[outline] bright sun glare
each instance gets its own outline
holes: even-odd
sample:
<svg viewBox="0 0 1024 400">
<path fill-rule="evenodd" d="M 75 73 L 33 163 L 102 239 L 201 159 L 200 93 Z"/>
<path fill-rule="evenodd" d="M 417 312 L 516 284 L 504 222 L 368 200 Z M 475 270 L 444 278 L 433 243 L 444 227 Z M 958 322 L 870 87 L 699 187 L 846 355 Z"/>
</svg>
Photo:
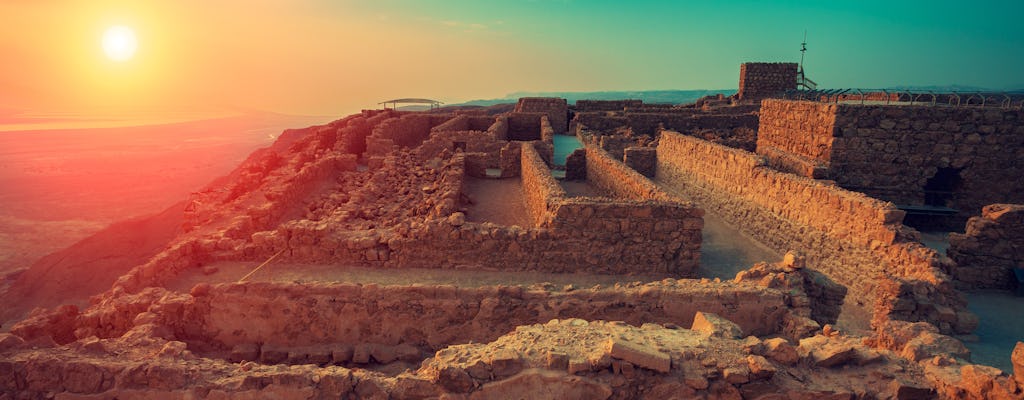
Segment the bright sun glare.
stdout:
<svg viewBox="0 0 1024 400">
<path fill-rule="evenodd" d="M 106 30 L 102 38 L 102 46 L 105 53 L 111 60 L 120 62 L 129 60 L 133 57 L 138 45 L 134 32 L 131 28 L 124 26 L 113 26 Z"/>
</svg>

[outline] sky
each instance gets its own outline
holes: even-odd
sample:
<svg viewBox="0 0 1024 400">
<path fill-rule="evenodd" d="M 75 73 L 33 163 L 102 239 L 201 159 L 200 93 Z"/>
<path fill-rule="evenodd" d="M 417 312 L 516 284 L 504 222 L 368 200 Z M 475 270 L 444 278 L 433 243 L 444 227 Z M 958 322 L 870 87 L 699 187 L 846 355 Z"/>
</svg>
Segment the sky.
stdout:
<svg viewBox="0 0 1024 400">
<path fill-rule="evenodd" d="M 1024 88 L 1024 37 L 1017 21 L 1024 13 L 1023 1 L 729 1 L 481 0 L 220 0 L 216 1 L 6 0 L 0 3 L 0 109 L 84 113 L 101 111 L 247 109 L 302 115 L 337 115 L 374 107 L 382 100 L 407 97 L 433 98 L 447 103 L 501 97 L 517 91 L 579 91 L 737 88 L 739 63 L 757 61 L 800 61 L 800 42 L 807 31 L 806 74 L 824 88 L 875 88 L 902 85 L 964 85 L 1000 89 Z M 133 29 L 139 48 L 130 60 L 118 62 L 105 56 L 100 42 L 104 31 L 118 24 Z"/>
</svg>

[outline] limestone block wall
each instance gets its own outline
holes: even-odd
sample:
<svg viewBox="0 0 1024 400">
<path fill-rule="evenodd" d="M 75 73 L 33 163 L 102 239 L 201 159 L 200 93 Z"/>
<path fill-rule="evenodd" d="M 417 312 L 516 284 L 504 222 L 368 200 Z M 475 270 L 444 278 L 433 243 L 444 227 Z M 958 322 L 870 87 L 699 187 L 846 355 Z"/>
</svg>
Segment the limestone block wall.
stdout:
<svg viewBox="0 0 1024 400">
<path fill-rule="evenodd" d="M 656 134 L 660 128 L 683 132 L 698 130 L 731 130 L 741 128 L 758 129 L 758 117 L 754 110 L 747 108 L 742 109 L 730 107 L 706 111 L 695 109 L 673 109 L 660 112 L 631 112 L 619 113 L 595 112 L 577 113 L 574 120 L 577 124 L 581 124 L 593 130 L 610 132 L 622 127 L 631 129 L 633 133 L 651 136 Z"/>
<path fill-rule="evenodd" d="M 500 151 L 507 142 L 496 140 L 485 131 L 463 130 L 439 131 L 435 129 L 429 138 L 414 150 L 420 159 L 427 160 L 441 155 L 444 150 L 454 153 L 456 142 L 464 145 L 464 151 L 474 153 L 483 153 L 487 155 L 486 168 L 500 168 Z"/>
<path fill-rule="evenodd" d="M 679 188 L 701 205 L 711 208 L 728 221 L 777 251 L 795 250 L 805 254 L 810 267 L 823 273 L 827 278 L 847 287 L 854 301 L 869 309 L 874 308 L 876 321 L 894 319 L 931 322 L 946 332 L 972 331 L 977 321 L 966 310 L 966 303 L 944 271 L 950 267 L 950 261 L 917 242 L 906 240 L 901 223 L 904 213 L 891 204 L 809 179 L 776 171 L 766 167 L 763 159 L 751 153 L 722 146 L 672 132 L 663 132 L 658 148 L 657 180 Z"/>
<path fill-rule="evenodd" d="M 561 98 L 528 97 L 519 99 L 514 110 L 518 113 L 533 113 L 540 112 L 546 114 L 555 133 L 560 134 L 566 133 L 568 128 L 568 106 L 566 100 Z"/>
<path fill-rule="evenodd" d="M 740 69 L 740 75 L 738 97 L 742 100 L 760 100 L 766 97 L 776 96 L 787 90 L 797 89 L 798 63 L 742 63 Z"/>
<path fill-rule="evenodd" d="M 815 165 L 826 165 L 831 159 L 837 105 L 808 101 L 783 101 L 772 99 L 762 100 L 757 139 L 757 153 L 765 157 L 774 168 L 808 177 L 807 171 L 813 172 Z"/>
<path fill-rule="evenodd" d="M 367 138 L 367 156 L 383 156 L 394 150 L 396 146 L 403 147 L 416 147 L 430 136 L 431 129 L 451 119 L 452 115 L 442 114 L 434 114 L 412 113 L 383 121 L 373 129 L 371 136 Z"/>
<path fill-rule="evenodd" d="M 434 132 L 453 131 L 465 131 L 470 130 L 470 116 L 466 115 L 458 115 L 430 130 Z"/>
<path fill-rule="evenodd" d="M 1012 268 L 1024 268 L 1024 205 L 1016 204 L 993 204 L 984 207 L 981 215 L 969 219 L 964 234 L 954 233 L 950 234 L 950 247 L 946 250 L 951 259 L 957 264 L 953 274 L 957 281 L 967 288 L 976 289 L 1013 289 L 1013 282 Z"/>
<path fill-rule="evenodd" d="M 1018 162 L 1024 155 L 1024 111 L 1016 110 L 919 106 L 896 106 L 847 104 L 831 105 L 814 102 L 767 99 L 763 103 L 758 140 L 758 153 L 766 157 L 772 166 L 790 173 L 832 179 L 840 186 L 902 205 L 923 205 L 932 202 L 924 189 L 941 168 L 950 170 L 960 180 L 948 188 L 952 195 L 938 205 L 958 209 L 962 219 L 978 214 L 983 206 L 996 202 L 1024 203 L 1024 167 Z"/>
<path fill-rule="evenodd" d="M 652 182 L 638 172 L 612 157 L 607 153 L 591 144 L 585 145 L 586 153 L 586 179 L 592 184 L 619 198 L 635 200 L 669 200 L 668 196 Z"/>
<path fill-rule="evenodd" d="M 924 204 L 927 200 L 923 189 L 940 168 L 957 169 L 961 182 L 952 188 L 953 193 L 946 206 L 962 211 L 960 215 L 963 219 L 979 214 L 984 206 L 993 203 L 1024 203 L 1024 165 L 1020 162 L 1024 157 L 1024 111 L 1014 110 L 917 106 L 880 106 L 840 105 L 836 112 L 830 171 L 830 175 L 839 185 L 899 204 Z"/>
<path fill-rule="evenodd" d="M 537 226 L 542 226 L 550 220 L 551 216 L 550 210 L 555 207 L 549 203 L 566 197 L 566 193 L 554 178 L 550 170 L 533 147 L 529 145 L 521 146 L 521 176 L 526 207 Z"/>
<path fill-rule="evenodd" d="M 784 292 L 748 284 L 727 282 L 717 283 L 688 280 L 668 281 L 630 287 L 599 289 L 580 289 L 567 292 L 509 286 L 462 287 L 448 286 L 388 286 L 329 283 L 284 283 L 254 282 L 212 285 L 193 296 L 170 296 L 152 306 L 158 324 L 170 328 L 176 338 L 190 342 L 190 348 L 231 348 L 240 344 L 282 348 L 309 346 L 382 346 L 408 345 L 431 352 L 455 344 L 492 341 L 522 325 L 544 323 L 553 319 L 617 320 L 638 326 L 644 323 L 691 325 L 696 312 L 714 313 L 737 323 L 745 335 L 769 335 L 782 332 L 782 323 L 791 312 Z"/>
<path fill-rule="evenodd" d="M 493 136 L 496 140 L 500 140 L 505 141 L 510 140 L 508 136 L 508 131 L 509 127 L 507 115 L 502 115 L 495 118 L 494 122 L 488 127 L 487 131 L 489 135 Z"/>
<path fill-rule="evenodd" d="M 541 126 L 542 127 L 541 119 L 546 115 L 543 113 L 511 113 L 506 117 L 508 125 L 506 140 L 528 141 L 539 140 L 542 138 Z"/>
<path fill-rule="evenodd" d="M 624 156 L 623 160 L 624 164 L 648 178 L 654 178 L 656 170 L 656 149 L 652 147 L 631 147 L 624 150 Z"/>
<path fill-rule="evenodd" d="M 628 107 L 634 108 L 643 106 L 643 101 L 636 99 L 629 99 L 625 100 L 577 100 L 575 104 L 575 109 L 579 112 L 606 111 L 621 111 Z"/>
</svg>

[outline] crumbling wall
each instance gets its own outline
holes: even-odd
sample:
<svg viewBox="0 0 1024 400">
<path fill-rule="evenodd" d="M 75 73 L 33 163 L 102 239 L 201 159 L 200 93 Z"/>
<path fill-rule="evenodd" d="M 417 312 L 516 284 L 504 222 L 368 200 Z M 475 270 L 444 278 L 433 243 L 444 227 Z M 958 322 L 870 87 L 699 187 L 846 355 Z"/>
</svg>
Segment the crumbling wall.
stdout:
<svg viewBox="0 0 1024 400">
<path fill-rule="evenodd" d="M 767 99 L 763 103 L 757 150 L 775 168 L 804 176 L 832 179 L 840 186 L 902 205 L 930 205 L 958 209 L 961 221 L 980 212 L 983 206 L 996 202 L 1024 203 L 1024 168 L 1018 162 L 1024 149 L 1024 111 L 962 107 L 898 106 L 845 104 L 833 105 L 814 102 Z M 927 187 L 942 169 L 949 176 L 944 188 Z"/>
<path fill-rule="evenodd" d="M 663 132 L 658 148 L 658 180 L 679 188 L 705 207 L 712 208 L 725 219 L 777 251 L 797 250 L 807 255 L 808 265 L 850 289 L 849 296 L 865 307 L 874 307 L 876 320 L 890 318 L 911 321 L 929 321 L 945 332 L 973 330 L 977 319 L 966 311 L 966 302 L 952 287 L 951 281 L 943 271 L 950 266 L 950 261 L 917 242 L 904 239 L 913 233 L 905 232 L 901 224 L 904 213 L 893 206 L 860 194 L 805 178 L 779 172 L 766 167 L 763 159 L 754 154 L 718 145 L 672 132 Z"/>
<path fill-rule="evenodd" d="M 567 132 L 568 126 L 568 106 L 566 100 L 562 98 L 529 97 L 519 99 L 515 108 L 515 113 L 545 113 L 550 121 L 550 124 L 556 134 L 563 134 Z"/>
<path fill-rule="evenodd" d="M 388 154 L 399 147 L 411 148 L 417 146 L 429 137 L 432 129 L 450 119 L 452 115 L 442 114 L 412 113 L 385 120 L 374 128 L 371 136 L 367 138 L 367 156 L 378 157 Z"/>
<path fill-rule="evenodd" d="M 490 135 L 483 131 L 463 130 L 439 131 L 435 129 L 431 136 L 415 150 L 421 160 L 427 160 L 441 155 L 444 150 L 451 152 L 456 151 L 456 147 L 460 147 L 462 151 L 473 153 L 483 153 L 487 155 L 485 164 L 487 168 L 500 168 L 500 151 L 507 142 L 496 140 Z"/>
<path fill-rule="evenodd" d="M 767 97 L 777 96 L 788 90 L 796 90 L 797 84 L 798 63 L 742 63 L 740 69 L 740 75 L 738 95 L 740 100 L 752 100 L 757 101 Z"/>
<path fill-rule="evenodd" d="M 156 318 L 174 331 L 176 336 L 190 342 L 212 343 L 226 349 L 241 345 L 262 345 L 266 348 L 323 345 L 372 346 L 405 344 L 432 351 L 454 344 L 492 341 L 519 326 L 546 322 L 552 319 L 575 318 L 590 320 L 618 320 L 637 325 L 644 323 L 669 323 L 690 327 L 696 312 L 713 312 L 738 324 L 746 335 L 766 335 L 778 333 L 789 310 L 786 293 L 746 284 L 672 280 L 640 286 L 555 292 L 520 287 L 388 286 L 316 283 L 304 284 L 282 283 L 256 283 L 224 284 L 205 287 L 193 297 L 176 298 L 171 305 L 157 304 L 155 310 L 179 309 L 181 313 L 162 313 Z"/>
<path fill-rule="evenodd" d="M 541 118 L 547 114 L 541 113 L 511 113 L 506 118 L 508 126 L 506 136 L 508 140 L 527 141 L 542 140 L 542 125 Z"/>
<path fill-rule="evenodd" d="M 608 111 L 621 111 L 628 107 L 633 108 L 643 106 L 643 101 L 638 99 L 629 99 L 625 100 L 577 100 L 575 104 L 575 109 L 579 112 Z"/>
<path fill-rule="evenodd" d="M 967 288 L 974 289 L 1012 289 L 1015 284 L 1012 268 L 1024 268 L 1024 205 L 1014 204 L 993 204 L 984 207 L 981 215 L 973 217 L 968 220 L 965 234 L 950 233 L 950 247 L 946 250 L 950 257 L 957 265 L 953 275 L 958 282 Z"/>
</svg>

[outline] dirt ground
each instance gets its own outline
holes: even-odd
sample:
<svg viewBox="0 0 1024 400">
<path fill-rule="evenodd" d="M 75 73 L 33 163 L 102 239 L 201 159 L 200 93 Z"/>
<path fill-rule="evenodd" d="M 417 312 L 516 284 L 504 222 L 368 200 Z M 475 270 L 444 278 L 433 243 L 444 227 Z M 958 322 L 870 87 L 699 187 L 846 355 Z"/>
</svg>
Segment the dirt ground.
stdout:
<svg viewBox="0 0 1024 400">
<path fill-rule="evenodd" d="M 468 208 L 466 215 L 467 220 L 473 222 L 490 222 L 501 225 L 513 225 L 530 228 L 533 224 L 525 207 L 523 189 L 520 178 L 492 179 L 487 179 L 467 177 L 465 186 L 466 194 L 472 201 Z"/>
<path fill-rule="evenodd" d="M 560 185 L 566 192 L 569 197 L 611 197 L 609 194 L 585 181 L 572 181 L 560 180 Z"/>
</svg>

